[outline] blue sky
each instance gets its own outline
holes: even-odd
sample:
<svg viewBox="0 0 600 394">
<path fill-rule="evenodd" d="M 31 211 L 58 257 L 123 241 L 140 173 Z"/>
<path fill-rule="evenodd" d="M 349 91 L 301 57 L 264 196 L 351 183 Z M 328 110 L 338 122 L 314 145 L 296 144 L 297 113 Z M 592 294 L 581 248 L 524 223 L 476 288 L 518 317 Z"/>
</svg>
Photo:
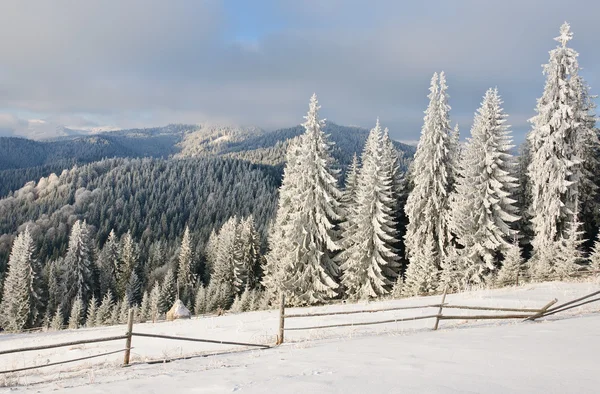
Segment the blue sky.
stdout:
<svg viewBox="0 0 600 394">
<path fill-rule="evenodd" d="M 323 116 L 339 124 L 372 127 L 378 116 L 396 140 L 418 140 L 431 74 L 444 69 L 449 86 L 452 123 L 459 123 L 463 137 L 468 135 L 473 116 L 487 87 L 499 87 L 517 141 L 522 141 L 544 82 L 541 66 L 546 60 L 563 21 L 570 21 L 575 37 L 571 44 L 580 54 L 582 72 L 596 95 L 600 90 L 600 55 L 596 43 L 600 34 L 599 1 L 522 0 L 488 1 L 471 0 L 412 2 L 389 0 L 287 0 L 223 1 L 101 0 L 41 2 L 26 0 L 0 3 L 0 53 L 0 135 L 25 135 L 39 138 L 57 133 L 61 126 L 85 129 L 159 126 L 169 123 L 222 123 L 259 126 L 268 129 L 292 126 L 301 122 L 313 91 L 319 96 Z"/>
</svg>

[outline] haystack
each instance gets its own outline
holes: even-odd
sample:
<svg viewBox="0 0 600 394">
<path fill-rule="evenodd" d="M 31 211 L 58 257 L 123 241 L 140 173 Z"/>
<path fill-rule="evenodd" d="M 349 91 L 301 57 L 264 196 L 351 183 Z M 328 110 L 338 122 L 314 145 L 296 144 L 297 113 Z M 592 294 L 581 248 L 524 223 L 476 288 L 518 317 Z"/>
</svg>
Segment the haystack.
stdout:
<svg viewBox="0 0 600 394">
<path fill-rule="evenodd" d="M 170 310 L 168 311 L 166 316 L 169 321 L 177 319 L 188 319 L 192 316 L 190 312 L 186 307 L 181 300 L 178 299 L 174 304 Z"/>
</svg>

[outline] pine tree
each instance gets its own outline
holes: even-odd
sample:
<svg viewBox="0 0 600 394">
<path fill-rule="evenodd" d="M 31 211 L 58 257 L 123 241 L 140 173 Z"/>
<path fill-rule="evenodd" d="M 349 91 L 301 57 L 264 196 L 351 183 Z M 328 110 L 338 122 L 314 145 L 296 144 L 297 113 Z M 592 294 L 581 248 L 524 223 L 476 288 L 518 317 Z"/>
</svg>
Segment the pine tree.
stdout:
<svg viewBox="0 0 600 394">
<path fill-rule="evenodd" d="M 100 293 L 102 296 L 110 290 L 114 294 L 117 290 L 117 270 L 119 267 L 119 242 L 113 229 L 109 235 L 103 247 L 98 256 L 99 283 L 100 289 Z"/>
<path fill-rule="evenodd" d="M 236 229 L 237 233 L 236 242 L 234 253 L 234 283 L 237 294 L 241 294 L 248 286 L 253 287 L 255 284 L 256 273 L 259 262 L 259 236 L 255 228 L 253 216 L 252 215 L 240 221 Z"/>
<path fill-rule="evenodd" d="M 600 232 L 598 232 L 598 234 L 594 243 L 592 250 L 592 252 L 589 257 L 590 269 L 594 271 L 600 271 Z"/>
<path fill-rule="evenodd" d="M 46 310 L 52 316 L 59 306 L 61 302 L 61 298 L 64 293 L 64 289 L 62 287 L 59 282 L 61 275 L 58 271 L 63 264 L 62 260 L 59 260 L 48 263 L 48 300 L 46 306 Z"/>
<path fill-rule="evenodd" d="M 481 106 L 476 113 L 471 137 L 464 150 L 459 168 L 461 176 L 457 180 L 456 189 L 451 196 L 451 207 L 450 226 L 458 242 L 466 251 L 462 253 L 466 266 L 462 268 L 470 273 L 464 280 L 466 285 L 473 283 L 479 284 L 485 282 L 499 263 L 498 259 L 501 253 L 509 248 L 510 244 L 506 239 L 515 233 L 508 224 L 517 221 L 515 202 L 511 197 L 511 191 L 517 187 L 516 178 L 511 175 L 514 171 L 510 151 L 512 147 L 508 127 L 504 125 L 506 117 L 501 107 L 502 101 L 496 89 L 490 89 L 486 92 Z M 443 263 L 443 270 L 452 268 Z"/>
<path fill-rule="evenodd" d="M 201 284 L 198 288 L 195 299 L 195 303 L 194 310 L 196 315 L 200 315 L 206 313 L 207 311 L 207 296 L 205 287 Z"/>
<path fill-rule="evenodd" d="M 84 312 L 84 306 L 81 298 L 77 297 L 73 302 L 69 318 L 68 327 L 70 329 L 76 329 L 81 326 Z"/>
<path fill-rule="evenodd" d="M 127 232 L 123 237 L 120 246 L 117 273 L 117 281 L 118 295 L 121 297 L 125 296 L 127 290 L 127 286 L 130 280 L 132 273 L 137 269 L 138 259 L 137 245 L 134 242 L 130 232 Z"/>
<path fill-rule="evenodd" d="M 111 322 L 111 315 L 113 307 L 113 298 L 112 294 L 109 290 L 104 296 L 100 305 L 96 313 L 96 326 L 100 326 L 112 323 Z"/>
<path fill-rule="evenodd" d="M 515 236 L 515 242 L 505 251 L 501 269 L 500 269 L 496 278 L 496 283 L 501 286 L 513 285 L 517 283 L 518 278 L 522 276 L 522 272 L 524 265 L 524 260 L 521 254 L 521 251 Z"/>
<path fill-rule="evenodd" d="M 391 157 L 383 153 L 385 147 L 381 128 L 378 120 L 376 126 L 369 134 L 361 160 L 363 164 L 359 174 L 357 183 L 355 217 L 353 226 L 345 232 L 346 239 L 343 244 L 348 248 L 341 253 L 342 282 L 350 298 L 361 298 L 376 297 L 388 294 L 391 289 L 399 267 L 396 261 L 398 259 L 393 245 L 396 241 L 395 237 L 394 222 L 392 218 L 397 202 L 393 197 L 392 191 L 394 174 L 390 161 Z"/>
<path fill-rule="evenodd" d="M 583 231 L 581 230 L 582 224 L 578 219 L 578 215 L 574 214 L 567 230 L 566 238 L 564 238 L 559 241 L 557 257 L 555 261 L 554 272 L 557 277 L 561 279 L 565 279 L 570 277 L 579 269 L 580 265 L 584 263 L 585 259 L 581 250 L 581 246 L 585 241 L 582 237 Z M 578 205 L 576 202 L 575 212 L 577 212 Z"/>
<path fill-rule="evenodd" d="M 548 267 L 552 266 L 552 261 L 541 260 L 558 252 L 550 253 L 547 248 L 559 248 L 567 234 L 580 193 L 579 189 L 584 181 L 585 174 L 581 171 L 582 157 L 578 157 L 580 139 L 591 135 L 589 105 L 585 102 L 586 92 L 585 84 L 579 75 L 578 54 L 566 45 L 573 37 L 569 24 L 561 25 L 560 36 L 554 39 L 560 43 L 550 54 L 549 63 L 544 66 L 544 73 L 547 77 L 543 95 L 538 101 L 536 115 L 531 119 L 532 129 L 528 137 L 531 147 L 531 163 L 528 169 L 532 193 L 532 222 L 535 234 L 532 242 L 535 252 L 533 263 Z"/>
<path fill-rule="evenodd" d="M 63 282 L 66 293 L 63 296 L 63 310 L 70 310 L 73 301 L 78 297 L 84 306 L 86 305 L 93 294 L 94 289 L 93 274 L 94 270 L 93 261 L 93 247 L 90 236 L 88 227 L 85 221 L 82 222 L 78 220 L 73 225 L 69 239 L 69 244 L 66 256 L 64 260 L 63 278 Z"/>
<path fill-rule="evenodd" d="M 89 327 L 93 327 L 96 325 L 97 321 L 97 315 L 98 309 L 97 302 L 95 296 L 92 296 L 92 297 L 89 302 L 88 309 L 87 307 L 86 326 Z"/>
<path fill-rule="evenodd" d="M 215 262 L 217 260 L 218 246 L 218 236 L 217 231 L 213 228 L 210 235 L 208 240 L 204 251 L 205 261 L 205 270 L 208 274 L 207 279 L 210 279 L 210 274 L 213 271 Z"/>
<path fill-rule="evenodd" d="M 56 311 L 54 315 L 50 324 L 50 328 L 54 331 L 58 331 L 62 329 L 63 327 L 64 320 L 63 316 L 61 312 L 60 306 L 59 306 Z"/>
<path fill-rule="evenodd" d="M 179 258 L 179 262 L 177 274 L 177 281 L 179 288 L 180 298 L 185 305 L 191 307 L 193 299 L 193 291 L 196 280 L 193 270 L 193 257 L 189 232 L 189 228 L 186 226 L 180 249 Z"/>
<path fill-rule="evenodd" d="M 429 97 L 430 102 L 426 111 L 420 139 L 411 169 L 411 180 L 413 188 L 407 199 L 405 210 L 409 223 L 406 230 L 405 239 L 406 254 L 410 262 L 406 275 L 405 288 L 410 293 L 430 292 L 430 286 L 428 282 L 419 283 L 419 279 L 427 281 L 438 274 L 434 270 L 439 269 L 446 253 L 449 242 L 449 198 L 451 183 L 451 178 L 454 173 L 454 158 L 450 157 L 455 139 L 450 128 L 448 98 L 444 72 L 438 76 L 436 72 L 432 79 Z M 433 250 L 429 250 L 429 244 L 424 239 L 433 243 Z M 434 261 L 423 261 L 427 258 L 434 258 Z M 414 268 L 409 267 L 415 262 Z"/>
<path fill-rule="evenodd" d="M 176 283 L 175 276 L 172 269 L 169 269 L 164 279 L 163 283 L 161 287 L 160 298 L 160 313 L 166 313 L 173 305 L 177 298 L 177 288 Z"/>
<path fill-rule="evenodd" d="M 341 220 L 340 198 L 341 194 L 337 187 L 337 180 L 333 168 L 334 161 L 331 155 L 332 144 L 322 130 L 324 122 L 318 118 L 319 107 L 316 95 L 312 95 L 304 125 L 305 132 L 292 147 L 287 156 L 286 168 L 282 185 L 280 189 L 280 200 L 275 225 L 277 226 L 270 241 L 270 253 L 268 257 L 266 275 L 270 276 L 265 283 L 285 292 L 290 303 L 295 305 L 321 303 L 337 295 L 339 286 L 336 281 L 339 274 L 339 268 L 332 257 L 339 248 L 334 223 Z"/>
<path fill-rule="evenodd" d="M 156 322 L 161 312 L 161 288 L 158 282 L 155 282 L 150 294 L 149 299 L 149 308 L 148 317 L 152 322 Z"/>
<path fill-rule="evenodd" d="M 345 249 L 349 246 L 344 243 L 350 237 L 345 234 L 353 225 L 355 216 L 357 184 L 360 167 L 356 153 L 355 153 L 347 174 L 345 186 L 340 203 L 345 220 L 340 225 L 342 232 L 342 238 L 340 242 L 341 246 Z"/>
<path fill-rule="evenodd" d="M 39 294 L 39 286 L 37 282 L 37 275 L 34 268 L 36 264 L 34 257 L 34 243 L 28 228 L 26 228 L 14 241 L 9 260 L 6 278 L 4 282 L 2 302 L 0 304 L 0 323 L 5 331 L 19 332 L 25 328 L 30 327 L 36 322 L 38 315 L 38 311 L 37 307 Z"/>
<path fill-rule="evenodd" d="M 140 292 L 141 294 L 141 285 L 137 274 L 134 269 L 131 273 L 130 278 L 127 284 L 126 291 L 126 296 L 129 301 L 131 306 L 139 304 L 141 299 Z"/>
<path fill-rule="evenodd" d="M 148 319 L 150 304 L 150 300 L 149 295 L 147 291 L 144 291 L 141 304 L 139 309 L 139 313 L 138 318 L 140 322 L 144 322 Z"/>
<path fill-rule="evenodd" d="M 403 293 L 407 296 L 426 295 L 435 293 L 438 287 L 439 275 L 439 271 L 435 264 L 438 259 L 436 255 L 437 246 L 432 234 L 425 236 L 424 246 L 420 248 L 414 253 L 406 272 L 406 277 L 403 288 Z"/>
</svg>

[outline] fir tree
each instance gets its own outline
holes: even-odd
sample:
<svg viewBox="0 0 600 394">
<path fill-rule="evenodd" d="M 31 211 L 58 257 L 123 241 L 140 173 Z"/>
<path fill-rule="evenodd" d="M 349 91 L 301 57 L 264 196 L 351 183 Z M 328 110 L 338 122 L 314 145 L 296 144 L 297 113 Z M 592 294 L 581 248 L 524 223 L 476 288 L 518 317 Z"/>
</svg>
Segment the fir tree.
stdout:
<svg viewBox="0 0 600 394">
<path fill-rule="evenodd" d="M 521 254 L 521 250 L 515 238 L 515 242 L 505 251 L 501 269 L 500 269 L 496 278 L 496 283 L 501 286 L 513 285 L 517 283 L 518 278 L 522 276 L 522 272 L 524 265 L 524 260 Z"/>
<path fill-rule="evenodd" d="M 442 259 L 444 259 L 449 242 L 449 198 L 454 159 L 450 155 L 455 142 L 450 127 L 448 99 L 443 71 L 439 76 L 435 73 L 432 79 L 429 97 L 430 102 L 426 111 L 420 139 L 412 166 L 411 177 L 413 188 L 407 199 L 405 210 L 409 223 L 406 230 L 405 239 L 406 254 L 410 262 L 406 275 L 405 288 L 410 295 L 430 291 L 430 285 L 427 281 L 438 274 L 434 271 L 440 268 Z M 427 258 L 434 258 L 434 261 L 423 261 Z M 432 241 L 434 250 L 428 249 Z M 411 270 L 410 266 L 414 261 L 415 265 Z"/>
<path fill-rule="evenodd" d="M 109 290 L 104 296 L 100 305 L 96 313 L 96 326 L 100 326 L 112 323 L 111 322 L 111 314 L 113 307 L 113 298 L 112 294 Z"/>
<path fill-rule="evenodd" d="M 589 257 L 590 269 L 596 271 L 600 271 L 600 232 L 598 232 L 598 234 L 594 243 L 592 250 L 592 252 Z"/>
<path fill-rule="evenodd" d="M 61 260 L 59 260 L 48 263 L 48 298 L 47 302 L 46 307 L 47 312 L 52 316 L 59 306 L 61 302 L 61 298 L 64 293 L 63 289 L 59 282 L 61 276 L 59 270 L 63 263 Z"/>
<path fill-rule="evenodd" d="M 576 214 L 572 216 L 572 220 L 567 230 L 566 238 L 564 238 L 559 241 L 557 257 L 554 266 L 554 272 L 557 277 L 561 279 L 565 279 L 570 277 L 578 270 L 580 266 L 585 260 L 581 250 L 581 246 L 585 241 L 582 237 L 583 232 L 581 228 L 582 224 L 578 219 L 578 215 Z M 577 212 L 578 204 L 576 203 L 575 212 Z"/>
<path fill-rule="evenodd" d="M 436 252 L 437 246 L 432 234 L 430 234 L 425 237 L 424 245 L 414 253 L 406 272 L 406 277 L 403 288 L 403 294 L 407 296 L 426 295 L 435 293 L 438 287 L 439 275 L 439 271 L 435 264 L 437 260 Z"/>
<path fill-rule="evenodd" d="M 207 296 L 205 287 L 201 284 L 198 288 L 195 299 L 195 303 L 194 310 L 196 315 L 200 315 L 206 313 L 207 311 Z"/>
<path fill-rule="evenodd" d="M 93 327 L 96 325 L 97 321 L 97 315 L 98 309 L 97 302 L 95 296 L 92 296 L 92 297 L 89 302 L 88 309 L 87 307 L 86 326 L 89 327 Z"/>
<path fill-rule="evenodd" d="M 39 287 L 37 280 L 37 275 L 34 269 L 36 265 L 34 257 L 34 242 L 27 227 L 14 241 L 9 260 L 6 278 L 4 282 L 2 302 L 0 304 L 0 323 L 6 331 L 19 332 L 25 328 L 30 327 L 36 322 L 38 314 L 37 303 L 38 303 Z"/>
<path fill-rule="evenodd" d="M 129 231 L 123 237 L 120 246 L 117 273 L 117 281 L 118 295 L 122 297 L 125 296 L 127 290 L 127 286 L 130 280 L 132 273 L 136 270 L 138 262 L 138 256 L 137 247 Z"/>
<path fill-rule="evenodd" d="M 160 313 L 165 313 L 172 307 L 174 303 L 177 299 L 177 288 L 176 283 L 175 276 L 172 269 L 169 269 L 164 279 L 163 283 L 161 287 L 160 298 Z"/>
<path fill-rule="evenodd" d="M 356 214 L 356 198 L 358 175 L 360 169 L 356 152 L 347 173 L 345 186 L 340 203 L 344 217 L 344 222 L 340 224 L 342 232 L 342 238 L 340 242 L 341 246 L 345 249 L 349 246 L 345 242 L 350 239 L 349 234 L 346 234 L 353 225 Z"/>
<path fill-rule="evenodd" d="M 140 295 L 141 291 L 141 285 L 137 274 L 134 269 L 131 273 L 130 278 L 127 284 L 126 291 L 126 296 L 132 306 L 134 305 L 138 305 L 140 301 L 141 297 Z"/>
<path fill-rule="evenodd" d="M 102 296 L 109 291 L 115 293 L 117 289 L 117 270 L 119 267 L 119 243 L 114 230 L 111 230 L 110 234 L 98 256 L 99 283 L 100 289 L 100 293 Z"/>
<path fill-rule="evenodd" d="M 234 283 L 237 293 L 240 294 L 248 287 L 253 287 L 255 284 L 255 280 L 257 273 L 257 267 L 259 263 L 259 236 L 255 228 L 253 216 L 249 216 L 238 223 L 237 230 L 237 240 L 234 252 Z"/>
<path fill-rule="evenodd" d="M 70 310 L 73 301 L 78 297 L 84 306 L 86 305 L 93 294 L 94 289 L 93 274 L 94 270 L 93 261 L 93 246 L 91 241 L 88 227 L 85 221 L 82 222 L 78 220 L 73 225 L 69 239 L 69 244 L 66 256 L 64 260 L 63 279 L 63 284 L 66 292 L 63 296 L 63 310 Z"/>
<path fill-rule="evenodd" d="M 460 176 L 457 180 L 456 189 L 451 196 L 451 215 L 450 226 L 459 243 L 466 251 L 462 253 L 466 266 L 462 268 L 471 273 L 465 280 L 465 284 L 474 283 L 484 283 L 499 263 L 498 256 L 511 245 L 506 239 L 516 233 L 508 225 L 517 220 L 515 202 L 511 197 L 511 191 L 516 188 L 516 180 L 513 176 L 513 159 L 510 153 L 512 147 L 508 127 L 504 125 L 506 117 L 501 107 L 502 102 L 496 89 L 491 89 L 486 92 L 481 106 L 476 113 L 471 138 L 468 142 L 462 156 L 460 167 Z M 452 268 L 443 263 L 443 270 Z"/>
<path fill-rule="evenodd" d="M 313 304 L 323 302 L 337 295 L 339 286 L 336 281 L 339 274 L 339 269 L 332 256 L 339 248 L 335 231 L 335 222 L 341 220 L 340 205 L 341 192 L 337 189 L 337 179 L 332 168 L 334 163 L 331 153 L 331 144 L 322 130 L 324 123 L 318 116 L 319 105 L 315 94 L 310 101 L 309 110 L 304 124 L 305 132 L 292 147 L 287 157 L 286 169 L 280 192 L 279 208 L 275 225 L 278 227 L 270 240 L 271 252 L 269 258 L 266 275 L 275 275 L 275 278 L 268 278 L 266 282 L 269 286 L 275 286 L 286 293 L 291 304 Z M 282 259 L 277 262 L 273 259 Z"/>
<path fill-rule="evenodd" d="M 585 102 L 586 86 L 579 75 L 578 54 L 566 45 L 573 37 L 569 24 L 561 25 L 560 36 L 555 39 L 560 43 L 550 54 L 549 63 L 543 67 L 546 80 L 544 92 L 536 107 L 536 115 L 531 119 L 532 129 L 528 137 L 531 147 L 531 163 L 528 169 L 532 193 L 532 222 L 535 234 L 532 244 L 535 252 L 533 263 L 547 268 L 553 265 L 552 261 L 541 260 L 551 255 L 557 255 L 559 251 L 549 252 L 548 248 L 560 248 L 566 238 L 575 213 L 575 207 L 580 195 L 580 187 L 585 181 L 585 175 L 581 168 L 583 158 L 578 156 L 581 152 L 577 145 L 581 140 L 591 136 L 589 105 Z M 540 268 L 534 270 L 545 277 Z"/>
<path fill-rule="evenodd" d="M 155 282 L 150 294 L 149 299 L 149 306 L 148 317 L 152 322 L 156 322 L 161 312 L 161 288 L 158 282 Z"/>
<path fill-rule="evenodd" d="M 61 312 L 60 306 L 59 306 L 56 311 L 54 315 L 50 324 L 50 328 L 54 331 L 58 331 L 62 329 L 64 321 L 63 316 Z"/>
<path fill-rule="evenodd" d="M 191 306 L 193 299 L 193 291 L 196 279 L 193 270 L 193 257 L 189 232 L 189 228 L 186 226 L 180 249 L 179 258 L 179 262 L 177 274 L 177 282 L 178 282 L 180 298 L 186 306 Z"/>
<path fill-rule="evenodd" d="M 395 237 L 394 222 L 392 218 L 397 202 L 393 197 L 392 191 L 394 174 L 392 167 L 389 162 L 392 158 L 384 154 L 384 142 L 381 128 L 378 120 L 376 126 L 370 133 L 361 160 L 363 164 L 358 177 L 356 192 L 356 200 L 355 217 L 352 227 L 345 232 L 346 239 L 344 243 L 347 248 L 341 254 L 342 283 L 351 298 L 361 298 L 376 297 L 388 294 L 394 282 L 390 279 L 396 278 L 399 265 L 395 262 L 398 258 L 393 247 L 396 241 Z"/>
<path fill-rule="evenodd" d="M 68 327 L 70 329 L 76 329 L 81 326 L 84 313 L 84 306 L 81 298 L 77 297 L 73 302 L 69 318 Z"/>
<path fill-rule="evenodd" d="M 144 291 L 141 304 L 139 309 L 139 313 L 138 317 L 140 322 L 144 322 L 148 319 L 150 304 L 150 300 L 149 295 L 147 291 Z"/>
</svg>

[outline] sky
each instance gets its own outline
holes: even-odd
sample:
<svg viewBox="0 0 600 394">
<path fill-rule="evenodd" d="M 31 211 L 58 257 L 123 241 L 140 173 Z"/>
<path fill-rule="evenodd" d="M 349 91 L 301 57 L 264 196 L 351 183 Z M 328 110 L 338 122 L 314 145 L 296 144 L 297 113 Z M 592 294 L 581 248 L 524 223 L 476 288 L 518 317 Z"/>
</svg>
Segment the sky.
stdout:
<svg viewBox="0 0 600 394">
<path fill-rule="evenodd" d="M 0 2 L 0 134 L 43 138 L 59 134 L 62 127 L 89 130 L 158 126 L 174 123 L 203 123 L 256 126 L 269 130 L 301 124 L 313 91 L 319 96 L 322 116 L 337 124 L 373 127 L 378 116 L 396 140 L 415 141 L 419 138 L 432 73 L 445 70 L 449 87 L 452 123 L 458 123 L 463 137 L 468 135 L 474 113 L 488 87 L 498 87 L 517 142 L 522 142 L 545 82 L 541 65 L 546 63 L 562 22 L 569 21 L 575 36 L 570 45 L 580 53 L 579 61 L 593 94 L 600 94 L 600 54 L 596 44 L 600 35 L 600 1 L 519 0 L 486 1 L 470 0 L 414 2 L 391 0 L 188 0 L 67 0 L 41 1 Z"/>
</svg>

